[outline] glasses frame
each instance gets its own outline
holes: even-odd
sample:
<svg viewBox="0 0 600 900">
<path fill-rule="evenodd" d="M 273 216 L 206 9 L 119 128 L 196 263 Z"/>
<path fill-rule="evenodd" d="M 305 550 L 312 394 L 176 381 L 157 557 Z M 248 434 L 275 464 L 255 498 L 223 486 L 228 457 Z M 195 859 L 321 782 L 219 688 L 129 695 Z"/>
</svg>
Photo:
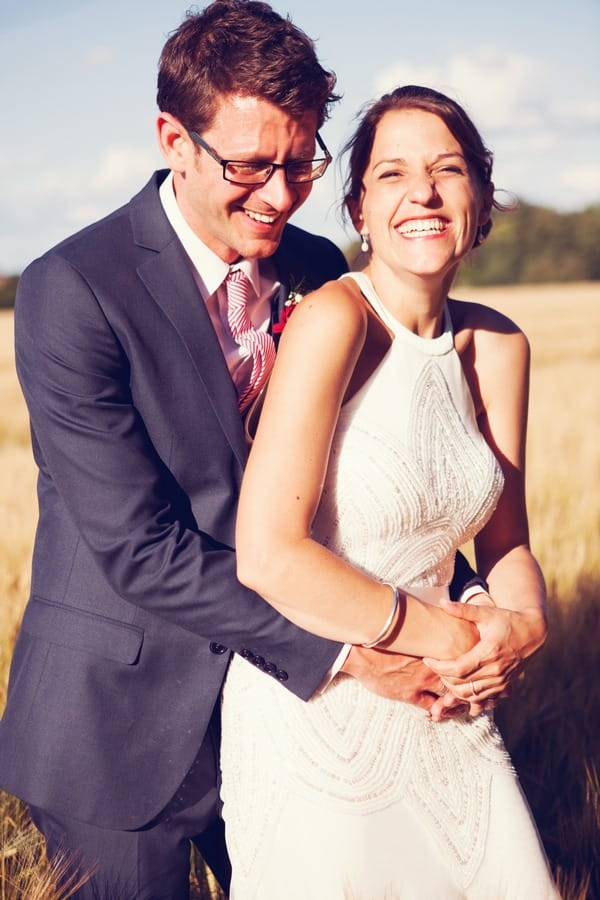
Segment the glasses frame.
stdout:
<svg viewBox="0 0 600 900">
<path fill-rule="evenodd" d="M 188 129 L 188 133 L 194 142 L 202 148 L 216 162 L 222 167 L 223 179 L 229 183 L 246 186 L 260 186 L 266 183 L 276 169 L 283 169 L 288 184 L 303 184 L 310 183 L 322 177 L 332 161 L 332 157 L 318 131 L 315 136 L 318 147 L 326 153 L 325 157 L 320 157 L 309 160 L 299 160 L 291 161 L 281 164 L 270 162 L 263 163 L 258 161 L 224 159 L 196 132 Z M 254 165 L 262 167 L 268 172 L 261 181 L 238 181 L 227 176 L 227 166 L 232 163 L 242 165 Z M 310 178 L 299 180 L 290 180 L 288 173 L 288 166 L 304 162 L 313 164 L 320 163 L 323 171 L 316 169 L 317 173 Z"/>
</svg>

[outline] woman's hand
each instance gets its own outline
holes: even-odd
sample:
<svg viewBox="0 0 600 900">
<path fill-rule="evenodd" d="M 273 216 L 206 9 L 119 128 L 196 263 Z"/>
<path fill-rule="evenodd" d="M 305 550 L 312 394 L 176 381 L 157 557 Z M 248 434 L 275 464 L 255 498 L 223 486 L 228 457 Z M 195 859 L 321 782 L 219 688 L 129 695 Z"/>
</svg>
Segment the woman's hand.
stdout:
<svg viewBox="0 0 600 900">
<path fill-rule="evenodd" d="M 476 626 L 481 639 L 474 647 L 452 661 L 425 658 L 424 662 L 438 675 L 455 697 L 480 708 L 487 701 L 499 698 L 507 694 L 511 680 L 517 673 L 523 661 L 543 644 L 546 634 L 546 624 L 544 615 L 538 607 L 525 608 L 519 611 L 472 604 L 461 604 L 444 601 L 441 606 L 452 617 L 471 622 Z"/>
<path fill-rule="evenodd" d="M 439 696 L 429 707 L 430 716 L 435 722 L 456 714 L 468 706 L 470 716 L 475 717 L 485 710 L 495 707 L 497 700 L 487 700 L 482 703 L 469 703 L 460 699 L 448 689 L 448 685 L 440 678 L 441 690 L 438 689 Z M 466 602 L 474 605 L 495 607 L 493 600 L 486 592 L 482 591 L 469 598 Z"/>
<path fill-rule="evenodd" d="M 400 654 L 404 653 L 418 657 L 430 653 L 435 653 L 436 657 L 449 661 L 460 658 L 480 642 L 480 635 L 476 624 L 465 619 L 449 618 L 444 608 L 436 603 L 430 603 L 411 594 L 400 591 L 401 599 L 399 610 L 394 626 L 387 637 L 377 644 L 378 649 Z M 435 645 L 438 649 L 434 651 L 426 649 Z"/>
</svg>

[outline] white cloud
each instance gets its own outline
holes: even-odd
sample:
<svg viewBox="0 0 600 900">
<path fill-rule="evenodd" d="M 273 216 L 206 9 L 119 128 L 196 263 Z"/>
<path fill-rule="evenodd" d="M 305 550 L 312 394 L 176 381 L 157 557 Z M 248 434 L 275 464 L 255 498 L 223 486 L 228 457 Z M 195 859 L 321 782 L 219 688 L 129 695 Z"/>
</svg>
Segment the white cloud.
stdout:
<svg viewBox="0 0 600 900">
<path fill-rule="evenodd" d="M 440 84 L 443 79 L 439 67 L 432 64 L 419 65 L 399 61 L 383 70 L 376 75 L 374 83 L 374 95 L 376 96 L 404 84 L 413 84 L 429 86 L 441 90 Z"/>
<path fill-rule="evenodd" d="M 89 50 L 82 58 L 83 65 L 87 68 L 97 68 L 105 66 L 111 63 L 115 58 L 115 53 L 112 48 L 105 46 L 100 46 Z"/>
<path fill-rule="evenodd" d="M 104 194 L 118 191 L 137 180 L 141 183 L 153 169 L 157 161 L 155 155 L 147 148 L 141 150 L 137 147 L 120 145 L 114 145 L 106 149 L 98 166 L 87 184 L 88 189 L 93 193 Z"/>
<path fill-rule="evenodd" d="M 569 82 L 564 73 L 555 69 L 549 60 L 492 47 L 482 48 L 468 56 L 451 54 L 446 61 L 433 65 L 416 65 L 400 62 L 380 72 L 376 77 L 375 86 L 377 94 L 401 84 L 415 83 L 428 85 L 450 95 L 464 105 L 482 132 L 526 131 L 547 126 L 560 128 L 567 122 L 572 126 L 594 125 L 600 123 L 600 104 L 594 82 L 573 71 Z"/>
<path fill-rule="evenodd" d="M 557 101 L 554 110 L 556 116 L 558 120 L 564 123 L 574 123 L 583 126 L 588 125 L 595 127 L 600 126 L 600 100 L 591 95 L 587 97 L 578 97 L 574 99 L 562 100 Z"/>
<path fill-rule="evenodd" d="M 591 194 L 600 199 L 600 164 L 591 163 L 577 166 L 566 166 L 562 173 L 562 181 L 566 187 L 571 188 L 578 192 Z"/>
<path fill-rule="evenodd" d="M 11 228 L 2 227 L 0 238 L 0 271 L 13 271 L 58 241 L 124 203 L 145 184 L 153 170 L 161 165 L 160 156 L 147 148 L 140 151 L 136 146 L 114 145 L 107 149 L 92 167 L 76 169 L 66 163 L 49 168 L 40 163 L 27 166 L 27 178 L 14 179 L 6 186 L 0 202 L 0 222 L 11 222 Z"/>
<path fill-rule="evenodd" d="M 376 80 L 376 93 L 379 94 L 400 84 L 425 84 L 448 94 L 465 107 L 495 154 L 494 179 L 498 186 L 535 202 L 564 209 L 576 209 L 600 199 L 600 167 L 596 162 L 600 131 L 600 103 L 593 78 L 586 78 L 575 69 L 567 73 L 553 66 L 549 60 L 488 47 L 467 56 L 454 54 L 434 64 L 418 65 L 402 62 L 381 71 Z"/>
<path fill-rule="evenodd" d="M 442 64 L 416 67 L 403 63 L 395 65 L 379 74 L 376 84 L 377 91 L 384 91 L 403 83 L 420 83 L 430 86 L 450 95 L 464 105 L 478 126 L 484 131 L 536 127 L 542 124 L 545 118 L 544 100 L 548 78 L 548 65 L 543 61 L 518 53 L 511 53 L 492 47 L 481 49 L 469 56 L 452 55 Z"/>
<path fill-rule="evenodd" d="M 57 210 L 65 207 L 72 209 L 84 199 L 95 207 L 98 202 L 105 207 L 114 197 L 116 202 L 124 201 L 132 185 L 141 186 L 161 161 L 147 148 L 141 150 L 135 146 L 114 145 L 107 148 L 93 169 L 85 169 L 32 167 L 27 181 L 13 188 L 24 201 L 21 205 L 26 207 L 36 198 L 36 207 L 54 205 Z"/>
</svg>

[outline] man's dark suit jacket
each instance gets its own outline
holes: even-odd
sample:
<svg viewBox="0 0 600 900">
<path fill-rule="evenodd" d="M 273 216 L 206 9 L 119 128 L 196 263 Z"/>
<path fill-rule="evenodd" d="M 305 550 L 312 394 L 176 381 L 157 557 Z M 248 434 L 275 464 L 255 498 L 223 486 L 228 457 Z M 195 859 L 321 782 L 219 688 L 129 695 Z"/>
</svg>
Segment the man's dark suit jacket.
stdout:
<svg viewBox="0 0 600 900">
<path fill-rule="evenodd" d="M 198 752 L 224 678 L 230 650 L 236 650 L 303 699 L 313 694 L 338 654 L 339 645 L 315 637 L 293 626 L 236 580 L 234 546 L 236 504 L 247 453 L 234 385 L 184 252 L 164 214 L 157 190 L 165 173 L 158 173 L 129 204 L 59 245 L 27 268 L 20 281 L 15 312 L 17 368 L 30 413 L 34 454 L 39 468 L 39 520 L 34 549 L 31 593 L 14 653 L 7 706 L 0 728 L 0 786 L 36 807 L 112 829 L 133 829 L 148 823 L 171 799 Z M 283 282 L 306 291 L 342 274 L 347 264 L 334 244 L 288 225 L 274 261 Z"/>
</svg>

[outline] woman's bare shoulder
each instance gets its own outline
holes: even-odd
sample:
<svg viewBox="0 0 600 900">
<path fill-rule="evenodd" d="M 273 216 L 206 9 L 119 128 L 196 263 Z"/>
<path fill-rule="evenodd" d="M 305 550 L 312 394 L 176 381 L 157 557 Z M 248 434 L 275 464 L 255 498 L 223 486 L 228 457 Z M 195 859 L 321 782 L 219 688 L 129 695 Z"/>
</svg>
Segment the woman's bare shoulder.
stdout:
<svg viewBox="0 0 600 900">
<path fill-rule="evenodd" d="M 498 310 L 484 304 L 468 300 L 449 299 L 448 303 L 452 320 L 455 330 L 462 328 L 478 328 L 492 330 L 504 333 L 514 333 L 521 330 L 517 324 L 507 316 Z"/>
<path fill-rule="evenodd" d="M 352 279 L 346 278 L 328 282 L 315 291 L 305 295 L 294 311 L 292 319 L 295 328 L 310 327 L 334 331 L 340 336 L 358 334 L 365 335 L 368 313 L 366 303 L 356 283 Z"/>
<path fill-rule="evenodd" d="M 497 347 L 513 347 L 526 348 L 528 344 L 527 337 L 517 323 L 495 308 L 479 303 L 467 300 L 449 299 L 448 304 L 453 325 L 457 349 L 461 352 L 473 344 L 480 350 Z"/>
</svg>

